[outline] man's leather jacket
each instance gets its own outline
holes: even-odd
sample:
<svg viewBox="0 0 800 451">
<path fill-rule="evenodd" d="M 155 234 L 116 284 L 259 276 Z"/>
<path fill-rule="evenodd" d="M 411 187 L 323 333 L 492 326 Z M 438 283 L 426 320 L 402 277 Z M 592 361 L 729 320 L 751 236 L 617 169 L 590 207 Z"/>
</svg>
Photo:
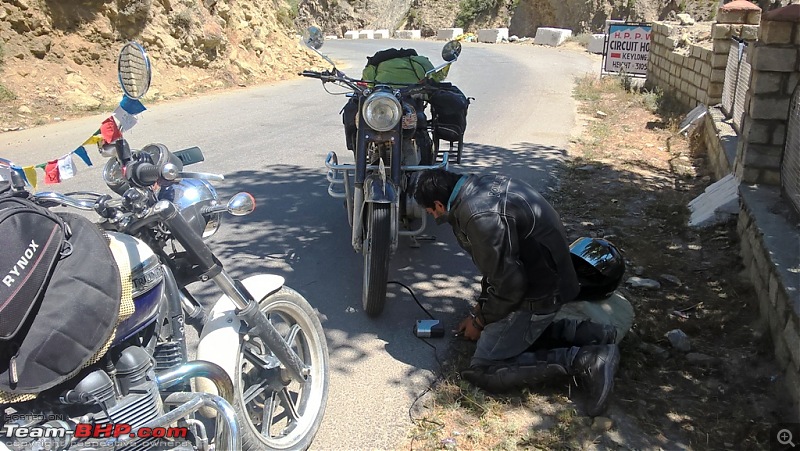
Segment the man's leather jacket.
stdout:
<svg viewBox="0 0 800 451">
<path fill-rule="evenodd" d="M 471 256 L 488 286 L 488 298 L 480 308 L 485 325 L 498 320 L 515 310 L 526 309 L 547 313 L 557 310 L 559 304 L 574 299 L 579 290 L 578 280 L 571 260 L 566 234 L 558 214 L 540 194 L 526 183 L 499 175 L 468 175 L 449 203 L 448 219 L 459 243 Z"/>
</svg>

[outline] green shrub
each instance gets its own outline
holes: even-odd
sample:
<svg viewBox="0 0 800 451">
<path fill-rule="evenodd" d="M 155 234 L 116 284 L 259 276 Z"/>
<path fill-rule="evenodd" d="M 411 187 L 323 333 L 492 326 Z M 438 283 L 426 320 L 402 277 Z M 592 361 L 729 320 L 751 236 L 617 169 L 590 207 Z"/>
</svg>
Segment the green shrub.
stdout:
<svg viewBox="0 0 800 451">
<path fill-rule="evenodd" d="M 0 84 L 0 102 L 5 102 L 9 101 L 14 100 L 16 99 L 16 95 L 11 91 L 3 85 Z"/>
<path fill-rule="evenodd" d="M 460 4 L 460 9 L 455 21 L 457 27 L 465 28 L 474 21 L 477 16 L 483 13 L 490 11 L 497 6 L 497 0 L 462 0 Z"/>
</svg>

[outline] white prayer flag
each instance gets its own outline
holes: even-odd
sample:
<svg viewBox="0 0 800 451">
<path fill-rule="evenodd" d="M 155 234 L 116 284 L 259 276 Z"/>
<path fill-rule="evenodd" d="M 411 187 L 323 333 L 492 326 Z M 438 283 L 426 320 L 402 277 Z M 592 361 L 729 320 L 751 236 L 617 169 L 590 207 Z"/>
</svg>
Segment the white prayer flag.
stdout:
<svg viewBox="0 0 800 451">
<path fill-rule="evenodd" d="M 71 153 L 58 160 L 58 164 L 59 172 L 61 180 L 68 179 L 74 177 L 77 172 L 77 169 L 73 161 Z"/>
</svg>

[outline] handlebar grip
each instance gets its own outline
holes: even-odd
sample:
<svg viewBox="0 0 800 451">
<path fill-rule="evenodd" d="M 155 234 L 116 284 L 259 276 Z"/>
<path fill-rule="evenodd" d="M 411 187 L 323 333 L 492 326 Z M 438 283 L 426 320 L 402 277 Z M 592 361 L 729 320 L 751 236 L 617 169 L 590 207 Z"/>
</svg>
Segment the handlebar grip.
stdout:
<svg viewBox="0 0 800 451">
<path fill-rule="evenodd" d="M 150 186 L 157 182 L 157 181 L 161 175 L 161 171 L 159 167 L 150 163 L 144 162 L 138 162 L 132 169 L 134 170 L 128 175 L 132 175 L 132 181 L 136 184 L 142 186 Z"/>
</svg>

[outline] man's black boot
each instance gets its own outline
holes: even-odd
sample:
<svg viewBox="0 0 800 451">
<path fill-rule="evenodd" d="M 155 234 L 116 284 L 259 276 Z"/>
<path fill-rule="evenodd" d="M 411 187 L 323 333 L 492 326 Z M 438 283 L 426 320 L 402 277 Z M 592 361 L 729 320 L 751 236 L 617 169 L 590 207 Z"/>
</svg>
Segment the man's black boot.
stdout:
<svg viewBox="0 0 800 451">
<path fill-rule="evenodd" d="M 614 386 L 614 377 L 618 368 L 620 357 L 619 347 L 615 344 L 586 346 L 579 349 L 570 366 L 570 373 L 581 377 L 584 386 L 588 388 L 589 394 L 586 407 L 587 413 L 591 416 L 601 415 L 606 409 L 609 398 Z"/>
<path fill-rule="evenodd" d="M 567 375 L 567 370 L 563 365 L 541 362 L 531 365 L 516 365 L 481 367 L 471 367 L 461 372 L 462 377 L 475 385 L 493 393 L 501 393 L 532 386 L 545 382 L 554 378 Z"/>
<path fill-rule="evenodd" d="M 599 345 L 615 343 L 617 333 L 616 328 L 612 325 L 593 322 L 586 320 L 562 319 L 554 322 L 548 329 L 549 333 L 543 339 L 547 340 L 546 342 L 542 341 L 541 344 L 549 348 L 555 348 L 563 346 L 578 346 Z"/>
<path fill-rule="evenodd" d="M 612 344 L 616 342 L 617 330 L 613 325 L 597 323 L 589 321 L 582 321 L 576 326 L 574 345 L 578 346 L 597 345 Z"/>
</svg>

